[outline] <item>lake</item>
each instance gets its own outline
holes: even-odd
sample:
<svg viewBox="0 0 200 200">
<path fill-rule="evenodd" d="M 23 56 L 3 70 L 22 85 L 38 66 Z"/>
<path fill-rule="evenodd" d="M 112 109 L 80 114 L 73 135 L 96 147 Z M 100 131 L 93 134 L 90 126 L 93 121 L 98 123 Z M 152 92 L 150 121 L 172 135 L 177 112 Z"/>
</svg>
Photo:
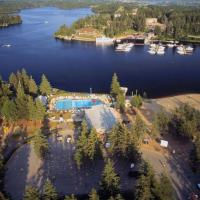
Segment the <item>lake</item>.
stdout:
<svg viewBox="0 0 200 200">
<path fill-rule="evenodd" d="M 40 78 L 43 73 L 47 76 L 53 86 L 64 90 L 72 91 L 89 92 L 91 87 L 93 92 L 109 92 L 111 79 L 114 72 L 116 72 L 122 85 L 128 87 L 129 94 L 137 89 L 141 94 L 145 91 L 149 97 L 158 97 L 184 93 L 200 92 L 200 48 L 196 46 L 193 55 L 187 56 L 179 56 L 174 49 L 167 49 L 166 54 L 162 56 L 152 56 L 147 52 L 148 46 L 135 46 L 131 52 L 127 53 L 116 53 L 113 46 L 107 47 L 96 47 L 94 43 L 72 42 L 67 42 L 55 40 L 53 36 L 54 32 L 64 23 L 68 25 L 72 24 L 76 20 L 86 16 L 92 14 L 90 8 L 68 10 L 64 10 L 50 7 L 47 8 L 26 9 L 19 12 L 23 20 L 23 25 L 12 26 L 8 28 L 0 29 L 0 73 L 6 80 L 11 72 L 15 72 L 19 69 L 24 68 L 39 82 Z M 4 44 L 12 44 L 10 48 L 1 46 Z"/>
</svg>

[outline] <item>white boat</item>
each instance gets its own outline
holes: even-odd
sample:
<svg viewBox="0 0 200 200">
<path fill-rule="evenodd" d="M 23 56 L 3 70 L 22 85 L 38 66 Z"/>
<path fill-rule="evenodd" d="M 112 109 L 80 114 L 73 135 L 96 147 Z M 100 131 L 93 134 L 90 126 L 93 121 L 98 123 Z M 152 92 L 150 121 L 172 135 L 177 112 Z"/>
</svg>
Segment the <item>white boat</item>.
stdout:
<svg viewBox="0 0 200 200">
<path fill-rule="evenodd" d="M 184 46 L 183 45 L 179 45 L 178 47 L 177 45 L 177 50 L 182 51 L 184 50 Z"/>
<path fill-rule="evenodd" d="M 186 49 L 184 45 L 179 45 L 177 48 L 177 53 L 181 55 L 183 55 L 187 54 Z"/>
<path fill-rule="evenodd" d="M 166 45 L 170 48 L 173 48 L 174 46 L 174 44 L 170 43 Z"/>
<path fill-rule="evenodd" d="M 116 51 L 123 51 L 126 45 L 127 44 L 118 44 L 116 48 Z"/>
<path fill-rule="evenodd" d="M 159 55 L 164 55 L 165 53 L 165 51 L 163 50 L 158 50 L 157 53 Z"/>
<path fill-rule="evenodd" d="M 6 44 L 2 45 L 2 47 L 11 47 L 11 45 L 9 44 Z"/>
<path fill-rule="evenodd" d="M 116 48 L 116 51 L 127 52 L 131 51 L 131 50 L 134 45 L 133 43 L 124 43 L 122 44 L 118 44 Z"/>
<path fill-rule="evenodd" d="M 150 48 L 155 48 L 157 45 L 153 43 L 154 44 L 150 44 Z"/>
<path fill-rule="evenodd" d="M 185 52 L 182 50 L 177 50 L 177 53 L 181 55 L 185 55 Z"/>
<path fill-rule="evenodd" d="M 48 21 L 43 22 L 46 24 L 48 24 Z"/>
<path fill-rule="evenodd" d="M 186 49 L 187 52 L 192 52 L 193 51 L 193 47 L 189 46 L 187 46 Z"/>
<path fill-rule="evenodd" d="M 126 47 L 131 48 L 135 45 L 132 43 L 128 43 L 126 46 Z"/>
<path fill-rule="evenodd" d="M 117 39 L 116 42 L 119 43 L 122 41 L 119 39 Z"/>
<path fill-rule="evenodd" d="M 153 55 L 157 54 L 156 53 L 156 51 L 152 49 L 151 48 L 148 52 Z"/>
<path fill-rule="evenodd" d="M 158 50 L 165 50 L 165 47 L 161 45 L 159 47 L 158 45 Z"/>
</svg>

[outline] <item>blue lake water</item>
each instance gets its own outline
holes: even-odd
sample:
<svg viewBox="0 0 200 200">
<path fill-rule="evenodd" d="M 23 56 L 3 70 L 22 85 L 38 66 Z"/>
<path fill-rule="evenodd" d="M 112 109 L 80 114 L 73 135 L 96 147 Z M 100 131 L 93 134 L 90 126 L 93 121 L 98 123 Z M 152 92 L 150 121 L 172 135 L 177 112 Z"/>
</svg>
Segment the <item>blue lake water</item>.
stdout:
<svg viewBox="0 0 200 200">
<path fill-rule="evenodd" d="M 114 47 L 97 47 L 93 43 L 69 42 L 65 42 L 54 39 L 53 34 L 63 23 L 70 25 L 77 19 L 93 14 L 89 8 L 82 9 L 64 10 L 56 8 L 38 8 L 34 9 L 27 9 L 20 12 L 23 21 L 23 25 L 14 26 L 0 30 L 0 46 L 3 44 L 12 44 L 11 48 L 0 47 L 0 73 L 6 80 L 10 73 L 19 69 L 24 68 L 39 82 L 42 73 L 46 74 L 53 86 L 70 91 L 76 91 L 89 92 L 91 87 L 94 92 L 109 92 L 111 79 L 114 72 L 116 72 L 122 85 L 128 87 L 129 94 L 137 89 L 142 93 L 145 91 L 149 97 L 157 97 L 183 93 L 192 92 L 200 92 L 200 48 L 196 47 L 192 56 L 179 56 L 174 49 L 167 49 L 166 54 L 162 56 L 152 56 L 147 52 L 148 46 L 135 46 L 131 52 L 127 53 L 118 53 L 114 51 Z"/>
</svg>

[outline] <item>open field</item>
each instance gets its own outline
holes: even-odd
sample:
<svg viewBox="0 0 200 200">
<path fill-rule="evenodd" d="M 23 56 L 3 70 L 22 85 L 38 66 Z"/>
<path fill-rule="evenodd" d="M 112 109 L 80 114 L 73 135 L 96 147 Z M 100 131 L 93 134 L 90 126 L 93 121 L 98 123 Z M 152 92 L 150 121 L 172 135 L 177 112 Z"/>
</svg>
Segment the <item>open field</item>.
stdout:
<svg viewBox="0 0 200 200">
<path fill-rule="evenodd" d="M 149 122 L 151 122 L 153 118 L 155 113 L 161 111 L 159 110 L 163 110 L 169 113 L 182 104 L 188 104 L 196 109 L 200 111 L 200 94 L 187 94 L 183 95 L 180 95 L 169 97 L 160 98 L 156 99 L 152 99 L 145 101 L 141 109 L 142 112 Z"/>
</svg>

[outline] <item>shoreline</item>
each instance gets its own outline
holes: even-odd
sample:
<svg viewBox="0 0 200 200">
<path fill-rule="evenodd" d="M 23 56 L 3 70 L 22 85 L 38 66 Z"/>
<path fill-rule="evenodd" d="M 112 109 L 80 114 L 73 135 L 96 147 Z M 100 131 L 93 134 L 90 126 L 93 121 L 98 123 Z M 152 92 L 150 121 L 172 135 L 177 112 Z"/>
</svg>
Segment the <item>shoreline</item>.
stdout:
<svg viewBox="0 0 200 200">
<path fill-rule="evenodd" d="M 75 41 L 88 42 L 94 42 L 95 44 L 96 40 L 97 39 L 87 38 L 78 37 L 74 36 L 76 37 L 70 36 L 66 36 L 58 35 L 53 37 L 57 40 L 71 41 Z"/>
<path fill-rule="evenodd" d="M 88 38 L 72 36 L 65 36 L 59 35 L 55 36 L 54 34 L 54 38 L 59 40 L 70 41 L 74 41 L 89 42 L 96 43 L 96 39 L 94 38 Z M 192 41 L 188 39 L 189 40 L 179 40 L 179 41 L 175 39 L 171 39 L 171 41 L 178 41 L 178 44 L 185 44 L 200 45 L 200 41 Z M 152 39 L 147 43 L 142 43 L 142 45 L 147 45 L 151 43 L 162 43 L 166 44 L 170 42 L 170 40 L 168 39 L 164 40 L 162 39 L 158 40 L 160 39 Z M 127 36 L 125 36 L 118 38 L 119 37 L 111 38 L 112 40 L 113 38 L 113 46 L 117 40 L 120 39 L 121 41 L 124 40 L 131 40 L 128 38 L 125 37 Z"/>
</svg>

